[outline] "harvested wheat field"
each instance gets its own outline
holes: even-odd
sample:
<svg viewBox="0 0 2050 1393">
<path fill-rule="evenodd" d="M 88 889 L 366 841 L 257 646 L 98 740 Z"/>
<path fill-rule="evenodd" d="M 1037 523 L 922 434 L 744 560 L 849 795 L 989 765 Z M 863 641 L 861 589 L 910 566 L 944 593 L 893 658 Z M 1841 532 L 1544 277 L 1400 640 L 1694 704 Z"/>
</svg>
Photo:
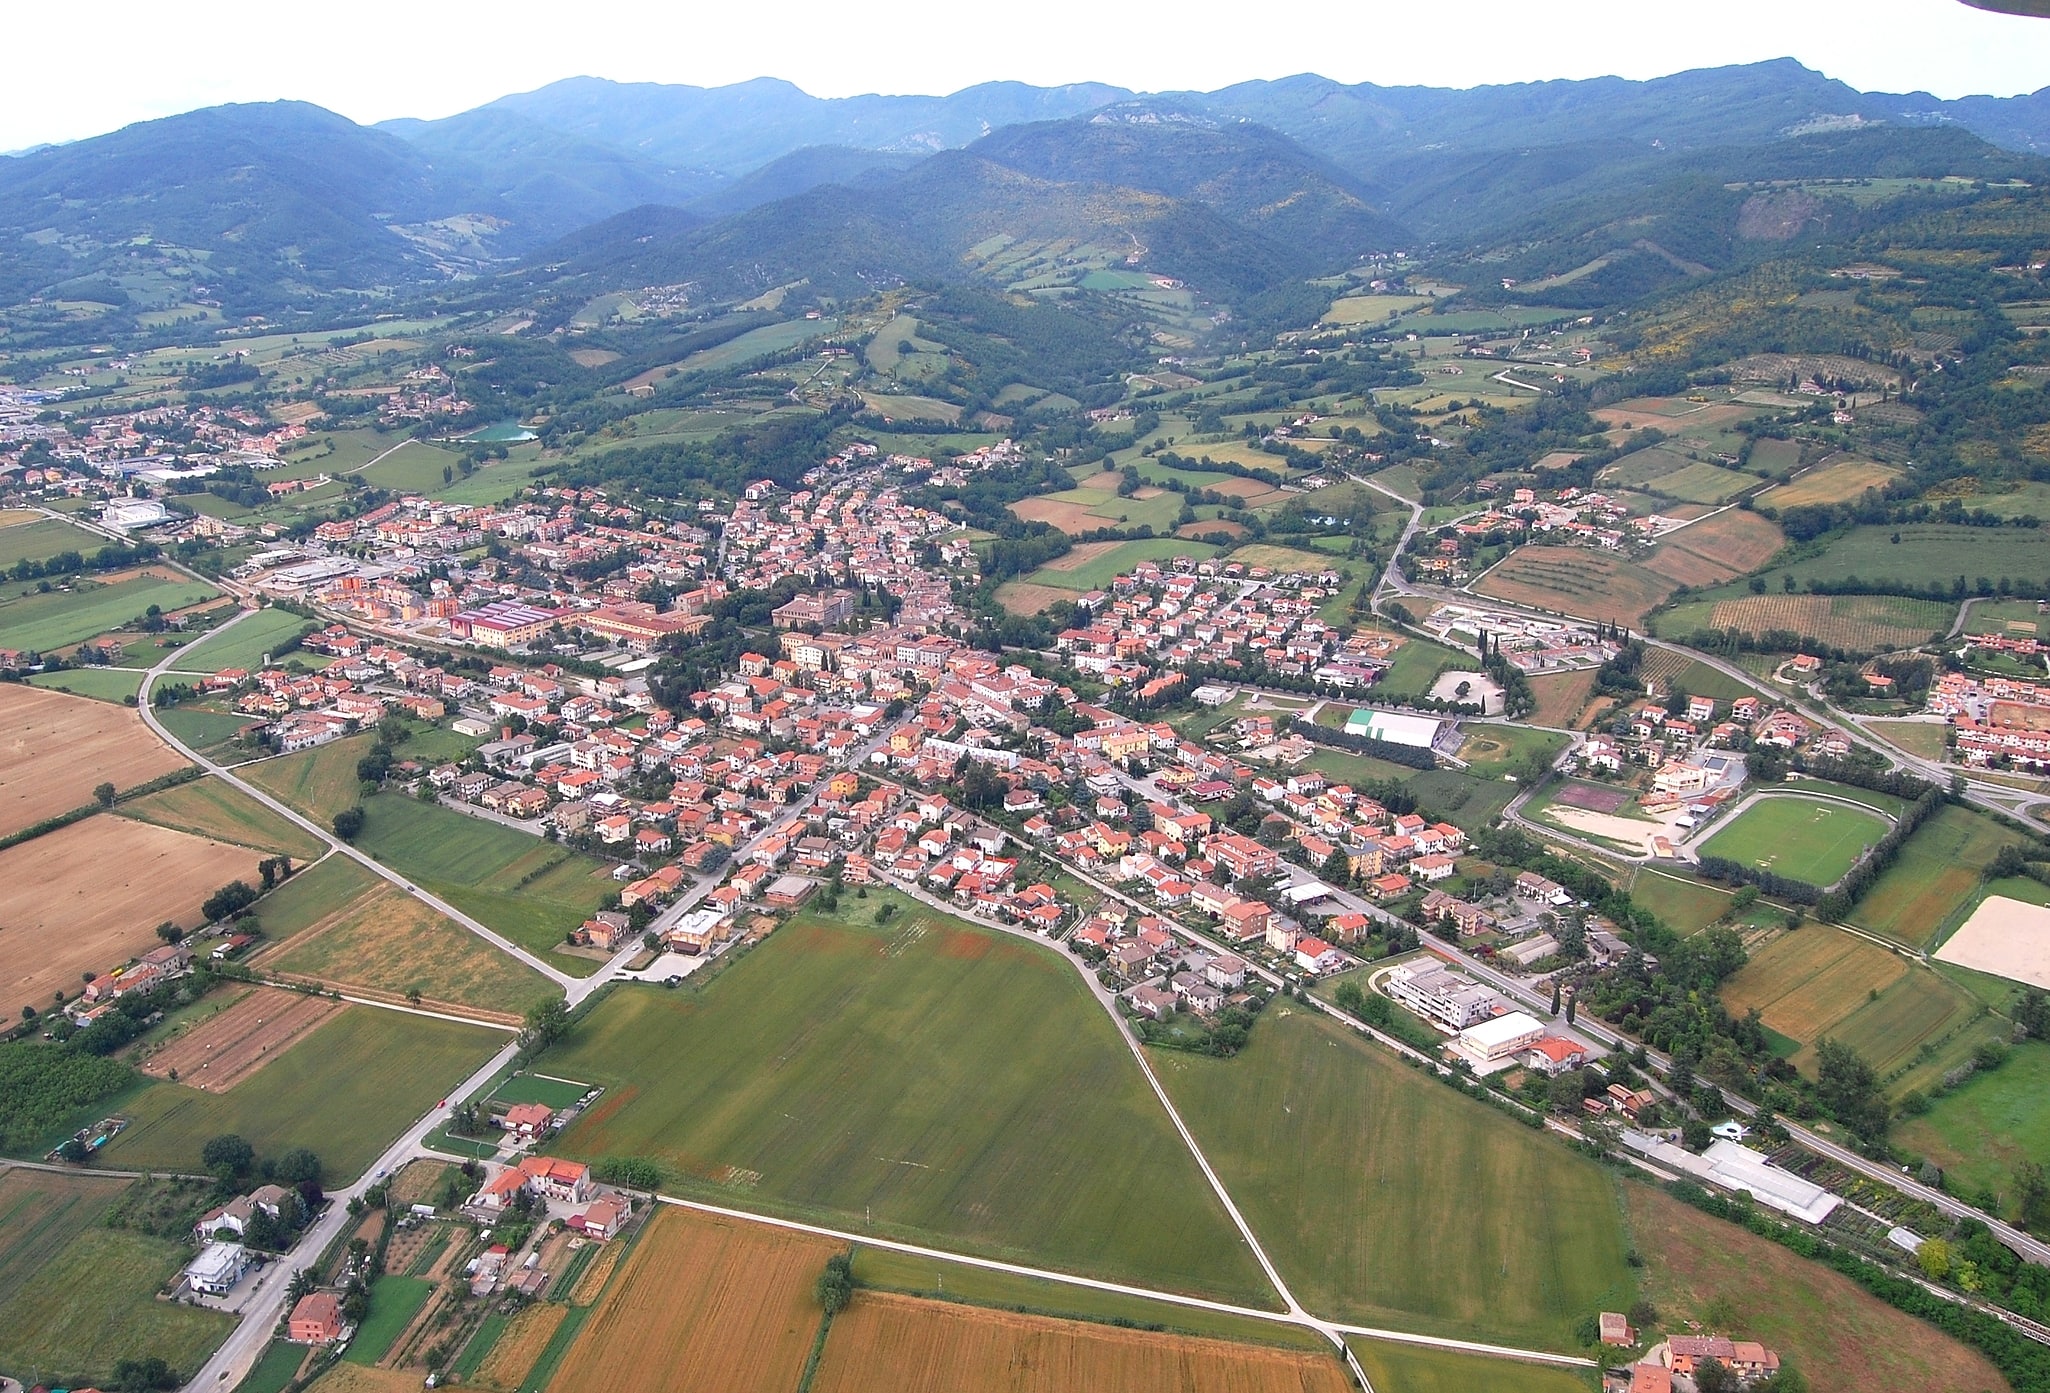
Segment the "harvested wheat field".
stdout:
<svg viewBox="0 0 2050 1393">
<path fill-rule="evenodd" d="M 0 836 L 17 832 L 47 818 L 93 802 L 93 788 L 104 781 L 125 790 L 185 766 L 186 761 L 150 733 L 134 709 L 17 683 L 0 685 L 0 796 Z"/>
<path fill-rule="evenodd" d="M 1063 588 L 1022 581 L 1007 581 L 998 587 L 995 597 L 1000 605 L 1009 612 L 1021 615 L 1039 614 L 1055 602 L 1074 600 L 1077 592 Z"/>
<path fill-rule="evenodd" d="M 1019 500 L 1009 505 L 1010 512 L 1024 520 L 1047 522 L 1061 531 L 1072 533 L 1084 532 L 1110 525 L 1107 520 L 1091 512 L 1083 504 L 1041 496 Z M 1110 546 L 1116 543 L 1085 544 Z"/>
<path fill-rule="evenodd" d="M 1738 508 L 1731 508 L 1665 536 L 1646 567 L 1684 586 L 1699 587 L 1729 581 L 1764 566 L 1785 544 L 1784 536 L 1773 522 L 1757 514 Z"/>
<path fill-rule="evenodd" d="M 552 1386 L 563 1390 L 606 1389 L 610 1393 L 669 1393 L 686 1370 L 688 1386 L 732 1393 L 786 1393 L 796 1386 L 823 1317 L 812 1295 L 816 1279 L 840 1244 L 808 1235 L 664 1205 L 652 1219 L 606 1300 L 593 1310 L 564 1359 Z"/>
<path fill-rule="evenodd" d="M 414 1371 L 383 1369 L 344 1361 L 335 1362 L 326 1373 L 307 1386 L 307 1393 L 418 1393 L 421 1383 L 420 1375 Z"/>
<path fill-rule="evenodd" d="M 481 1363 L 471 1381 L 475 1385 L 507 1393 L 517 1389 L 539 1360 L 568 1312 L 567 1307 L 551 1302 L 529 1305 L 513 1317 Z"/>
<path fill-rule="evenodd" d="M 1773 631 L 1787 632 L 1848 651 L 1867 652 L 1885 651 L 1924 643 L 1947 625 L 1956 607 L 1935 601 L 1884 596 L 1780 594 L 1723 600 L 1714 604 L 1709 623 L 1716 629 L 1735 629 L 1755 635 Z"/>
<path fill-rule="evenodd" d="M 1866 489 L 1882 487 L 1900 473 L 1895 468 L 1872 461 L 1840 458 L 1818 465 L 1760 496 L 1758 502 L 1778 509 L 1799 506 L 1855 501 Z"/>
<path fill-rule="evenodd" d="M 224 1093 L 265 1065 L 343 1007 L 339 1001 L 271 987 L 258 987 L 188 1028 L 139 1063 L 142 1071 L 155 1077 L 171 1078 L 205 1092 Z"/>
<path fill-rule="evenodd" d="M 10 1018 L 23 1005 L 48 1006 L 53 992 L 76 993 L 83 971 L 105 972 L 160 944 L 153 928 L 167 919 L 189 929 L 203 921 L 198 906 L 221 885 L 238 878 L 254 882 L 258 852 L 122 818 L 98 815 L 0 852 L 0 980 L 13 988 L 0 1007 Z"/>
<path fill-rule="evenodd" d="M 1073 544 L 1068 551 L 1044 564 L 1040 569 L 1047 572 L 1070 573 L 1080 570 L 1096 559 L 1119 547 L 1122 543 L 1116 540 L 1108 540 Z"/>
<path fill-rule="evenodd" d="M 834 1322 L 812 1387 L 815 1393 L 867 1393 L 888 1387 L 895 1393 L 973 1393 L 1064 1393 L 1078 1389 L 1115 1389 L 1122 1393 L 1347 1393 L 1354 1385 L 1337 1357 L 1026 1315 L 863 1290 Z"/>
<path fill-rule="evenodd" d="M 1997 895 L 1986 898 L 1965 922 L 1937 951 L 1936 958 L 2037 987 L 2050 987 L 2050 909 Z"/>
</svg>

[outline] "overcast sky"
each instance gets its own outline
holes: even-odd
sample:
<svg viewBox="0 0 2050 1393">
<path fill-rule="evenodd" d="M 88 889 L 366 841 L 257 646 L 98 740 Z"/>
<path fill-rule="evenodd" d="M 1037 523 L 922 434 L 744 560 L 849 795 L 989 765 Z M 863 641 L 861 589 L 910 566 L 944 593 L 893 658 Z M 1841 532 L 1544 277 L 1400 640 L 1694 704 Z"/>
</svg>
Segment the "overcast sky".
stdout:
<svg viewBox="0 0 2050 1393">
<path fill-rule="evenodd" d="M 983 6 L 952 0 L 895 0 L 883 5 L 793 0 L 768 5 L 658 0 L 499 0 L 487 5 L 358 0 L 340 6 L 241 1 L 102 0 L 86 7 L 16 0 L 4 26 L 12 59 L 0 91 L 0 151 L 97 134 L 133 122 L 222 102 L 304 98 L 366 123 L 398 116 L 440 117 L 574 74 L 708 86 L 777 75 L 819 95 L 944 93 L 994 78 L 1049 84 L 1098 80 L 1141 90 L 1203 89 L 1312 70 L 1339 81 L 1458 86 L 1605 75 L 1646 78 L 1679 70 L 1789 56 L 1865 91 L 2012 95 L 2050 84 L 2050 22 L 1989 14 L 1946 0 L 1722 0 L 1714 6 L 1587 0 L 1566 7 L 1537 0 L 1440 0 L 1396 6 L 1381 0 L 1290 0 L 1252 5 L 1122 5 L 1063 0 Z"/>
</svg>

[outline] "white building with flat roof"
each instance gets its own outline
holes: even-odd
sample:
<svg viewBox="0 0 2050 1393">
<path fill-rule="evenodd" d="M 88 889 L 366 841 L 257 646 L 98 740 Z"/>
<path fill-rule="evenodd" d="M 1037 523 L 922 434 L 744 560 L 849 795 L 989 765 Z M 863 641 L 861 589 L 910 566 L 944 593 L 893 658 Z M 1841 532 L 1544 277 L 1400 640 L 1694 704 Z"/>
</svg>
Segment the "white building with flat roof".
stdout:
<svg viewBox="0 0 2050 1393">
<path fill-rule="evenodd" d="M 1544 1037 L 1545 1026 L 1529 1014 L 1517 1011 L 1486 1020 L 1462 1030 L 1454 1042 L 1454 1048 L 1479 1068 L 1512 1064 L 1517 1056 Z"/>
<path fill-rule="evenodd" d="M 182 1272 L 188 1284 L 195 1291 L 217 1296 L 229 1293 L 251 1265 L 249 1252 L 242 1244 L 216 1242 L 208 1244 Z"/>
<path fill-rule="evenodd" d="M 1354 711 L 1344 726 L 1346 733 L 1420 749 L 1433 748 L 1446 722 L 1439 718 L 1361 708 Z"/>
</svg>

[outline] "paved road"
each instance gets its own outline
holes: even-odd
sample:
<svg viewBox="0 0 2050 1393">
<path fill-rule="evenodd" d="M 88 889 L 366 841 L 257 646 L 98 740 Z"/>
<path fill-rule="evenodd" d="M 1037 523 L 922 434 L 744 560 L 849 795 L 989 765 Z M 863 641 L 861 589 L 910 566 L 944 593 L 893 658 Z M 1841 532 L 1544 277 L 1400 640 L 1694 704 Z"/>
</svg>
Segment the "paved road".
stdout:
<svg viewBox="0 0 2050 1393">
<path fill-rule="evenodd" d="M 264 1285 L 243 1301 L 241 1322 L 186 1387 L 196 1393 L 211 1393 L 232 1388 L 259 1360 L 280 1318 L 292 1275 L 315 1262 L 348 1224 L 347 1203 L 374 1185 L 378 1178 L 424 1150 L 424 1136 L 444 1119 L 439 1107 L 417 1121 L 367 1168 L 363 1176 L 345 1190 L 329 1192 L 330 1206 L 313 1223 L 290 1254 L 264 1269 Z M 518 1045 L 510 1041 L 466 1080 L 449 1091 L 449 1098 L 460 1098 L 481 1087 L 511 1062 Z"/>
</svg>

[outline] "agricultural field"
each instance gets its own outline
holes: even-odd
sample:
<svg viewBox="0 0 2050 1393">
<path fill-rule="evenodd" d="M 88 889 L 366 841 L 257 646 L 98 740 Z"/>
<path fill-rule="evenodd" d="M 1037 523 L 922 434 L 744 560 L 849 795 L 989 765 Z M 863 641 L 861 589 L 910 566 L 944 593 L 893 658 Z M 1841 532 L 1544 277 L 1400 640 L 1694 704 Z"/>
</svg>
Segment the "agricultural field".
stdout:
<svg viewBox="0 0 2050 1393">
<path fill-rule="evenodd" d="M 1398 1393 L 1586 1393 L 1590 1382 L 1582 1372 L 1351 1336 L 1348 1341 L 1376 1390 Z"/>
<path fill-rule="evenodd" d="M 1575 672 L 1542 674 L 1528 678 L 1537 703 L 1528 720 L 1537 725 L 1563 729 L 1572 727 L 1594 690 L 1597 675 L 1592 668 Z"/>
<path fill-rule="evenodd" d="M 515 1393 L 544 1354 L 568 1315 L 570 1307 L 554 1302 L 543 1302 L 523 1307 L 510 1319 L 466 1382 L 503 1393 Z"/>
<path fill-rule="evenodd" d="M 88 556 L 107 544 L 104 538 L 61 520 L 43 517 L 40 513 L 22 511 L 0 515 L 0 568 L 11 568 L 23 559 L 39 562 L 67 551 L 75 551 Z"/>
<path fill-rule="evenodd" d="M 186 760 L 150 733 L 134 710 L 13 683 L 0 685 L 0 837 L 93 802 L 93 789 L 104 780 L 125 790 L 186 766 Z"/>
<path fill-rule="evenodd" d="M 885 1387 L 905 1393 L 951 1393 L 965 1389 L 1006 1389 L 1021 1393 L 1065 1393 L 1069 1390 L 1103 1388 L 1133 1393 L 1350 1393 L 1353 1380 L 1335 1356 L 1105 1326 L 864 1291 L 833 1321 L 812 1388 L 819 1393 L 863 1393 Z"/>
<path fill-rule="evenodd" d="M 10 996 L 0 1004 L 10 1017 L 23 1005 L 49 1006 L 54 991 L 76 994 L 84 971 L 103 973 L 160 944 L 153 929 L 167 919 L 189 929 L 203 922 L 198 907 L 218 888 L 237 877 L 255 883 L 257 852 L 102 813 L 0 852 L 0 980 L 10 984 Z"/>
<path fill-rule="evenodd" d="M 1768 594 L 1681 603 L 1659 617 L 1656 630 L 1663 636 L 1681 638 L 1701 629 L 1735 629 L 1757 637 L 1778 630 L 1852 652 L 1878 652 L 1921 644 L 1947 629 L 1956 611 L 1953 603 L 1889 596 Z"/>
<path fill-rule="evenodd" d="M 1645 567 L 1681 585 L 1696 587 L 1719 584 L 1737 578 L 1766 564 L 1786 543 L 1776 524 L 1753 512 L 1733 507 L 1663 536 Z"/>
<path fill-rule="evenodd" d="M 131 705 L 136 697 L 144 674 L 138 669 L 107 667 L 81 667 L 34 674 L 28 681 L 31 686 L 120 705 Z"/>
<path fill-rule="evenodd" d="M 365 732 L 307 750 L 260 761 L 237 771 L 240 776 L 286 803 L 317 823 L 327 824 L 335 814 L 361 802 L 361 784 L 356 775 L 357 762 L 373 748 L 375 735 Z"/>
<path fill-rule="evenodd" d="M 384 883 L 260 957 L 263 970 L 399 996 L 417 992 L 428 1003 L 493 1012 L 516 1021 L 537 1001 L 560 994 L 546 978 L 395 887 Z"/>
<path fill-rule="evenodd" d="M 2050 1153 L 2050 1044 L 2030 1040 L 2015 1047 L 1998 1070 L 1977 1072 L 1960 1087 L 1933 1100 L 1929 1112 L 1899 1121 L 1890 1133 L 1893 1143 L 1908 1153 L 1925 1157 L 1944 1169 L 1947 1186 L 1957 1193 L 1984 1191 L 2012 1195 L 2015 1166 Z"/>
<path fill-rule="evenodd" d="M 136 1066 L 151 1077 L 178 1081 L 204 1092 L 225 1094 L 344 1008 L 333 999 L 265 986 L 246 989 L 226 987 L 210 994 L 206 1002 L 181 1016 L 169 1038 L 149 1041 L 135 1057 Z"/>
<path fill-rule="evenodd" d="M 1150 525 L 1161 534 L 1171 530 L 1183 504 L 1183 496 L 1163 489 L 1141 489 L 1139 494 L 1122 497 L 1117 494 L 1118 477 L 1113 474 L 1092 475 L 1075 488 L 1026 498 L 1010 505 L 1010 510 L 1021 519 L 1047 522 L 1070 535 L 1107 527 Z"/>
<path fill-rule="evenodd" d="M 1345 326 L 1376 323 L 1424 308 L 1433 302 L 1429 296 L 1365 294 L 1345 296 L 1333 302 L 1322 318 L 1323 323 Z"/>
<path fill-rule="evenodd" d="M 157 718 L 172 737 L 203 755 L 220 755 L 241 732 L 261 723 L 259 719 L 225 710 L 193 705 L 181 705 L 158 710 Z"/>
<path fill-rule="evenodd" d="M 400 795 L 384 794 L 367 801 L 365 827 L 355 843 L 364 851 L 463 911 L 569 972 L 585 976 L 601 965 L 592 959 L 556 953 L 568 931 L 584 921 L 615 887 L 605 862 L 510 828 Z"/>
<path fill-rule="evenodd" d="M 209 635 L 189 647 L 181 654 L 180 663 L 187 671 L 210 673 L 229 668 L 253 671 L 260 666 L 265 655 L 277 653 L 280 645 L 318 627 L 313 620 L 280 609 L 264 609 L 238 621 L 226 632 Z"/>
<path fill-rule="evenodd" d="M 1682 1320 L 1706 1321 L 1713 1311 L 1731 1334 L 1764 1342 L 1800 1371 L 1814 1393 L 1864 1393 L 1876 1389 L 2006 1390 L 2007 1383 L 1984 1357 L 1925 1323 L 1873 1297 L 1839 1274 L 1733 1224 L 1715 1220 L 1649 1186 L 1632 1181 L 1623 1186 L 1636 1250 L 1645 1256 L 1645 1295 L 1659 1308 L 1666 1330 L 1683 1330 Z"/>
<path fill-rule="evenodd" d="M 1699 660 L 1669 649 L 1649 648 L 1644 655 L 1640 670 L 1646 681 L 1658 681 L 1667 692 L 1677 688 L 1691 694 L 1704 695 L 1725 703 L 1755 692 L 1754 686 L 1729 676 Z"/>
<path fill-rule="evenodd" d="M 93 580 L 74 580 L 68 589 L 55 589 L 47 595 L 31 592 L 0 600 L 0 647 L 39 651 L 54 651 L 106 633 L 142 616 L 153 603 L 167 614 L 219 595 L 212 585 L 168 572 L 146 569 Z"/>
<path fill-rule="evenodd" d="M 1548 761 L 1557 757 L 1565 746 L 1567 737 L 1521 725 L 1469 722 L 1462 727 L 1465 737 L 1457 756 L 1466 761 L 1473 776 L 1484 779 L 1497 779 L 1531 758 L 1541 756 Z"/>
<path fill-rule="evenodd" d="M 689 1370 L 693 1386 L 743 1393 L 786 1393 L 797 1386 L 823 1317 L 811 1293 L 826 1260 L 841 1248 L 834 1240 L 667 1207 L 652 1217 L 618 1277 L 584 1323 L 557 1372 L 554 1385 L 565 1393 L 602 1387 L 617 1393 L 669 1393 L 682 1370 Z"/>
<path fill-rule="evenodd" d="M 1472 588 L 1478 593 L 1511 602 L 1583 618 L 1635 626 L 1674 589 L 1670 580 L 1630 561 L 1583 548 L 1543 546 L 1527 546 L 1516 550 Z"/>
<path fill-rule="evenodd" d="M 382 882 L 379 877 L 350 858 L 337 854 L 325 857 L 315 865 L 301 870 L 263 898 L 255 909 L 268 940 L 274 944 L 340 912 L 344 907 Z"/>
<path fill-rule="evenodd" d="M 1666 925 L 1682 935 L 1691 934 L 1716 922 L 1727 911 L 1731 893 L 1703 882 L 1671 875 L 1648 868 L 1638 868 L 1629 889 L 1632 900 L 1639 906 L 1657 915 Z"/>
<path fill-rule="evenodd" d="M 1460 1098 L 1324 1018 L 1277 1003 L 1264 1014 L 1247 1050 L 1230 1060 L 1155 1052 L 1155 1067 L 1208 1156 L 1301 1301 L 1327 1315 L 1421 1332 L 1571 1349 L 1573 1324 L 1590 1311 L 1628 1306 L 1635 1285 L 1624 1259 L 1627 1243 L 1613 1182 L 1601 1169 L 1484 1105 Z"/>
<path fill-rule="evenodd" d="M 1264 567 L 1277 572 L 1302 572 L 1315 574 L 1327 570 L 1360 570 L 1357 564 L 1350 565 L 1342 558 L 1288 546 L 1265 543 L 1254 543 L 1235 548 L 1226 559 L 1252 567 Z"/>
<path fill-rule="evenodd" d="M 1776 591 L 1782 574 L 1794 576 L 1799 587 L 1811 581 L 1840 584 L 1862 578 L 1921 586 L 1936 582 L 1947 587 L 1963 574 L 1969 587 L 1983 577 L 1992 581 L 2004 576 L 2038 586 L 2050 585 L 2050 547 L 2045 547 L 2039 531 L 2012 527 L 1982 528 L 1955 524 L 1919 523 L 1898 526 L 1858 526 L 1830 542 L 1820 554 L 1768 572 L 1769 583 Z"/>
<path fill-rule="evenodd" d="M 1896 469 L 1876 462 L 1842 457 L 1833 457 L 1759 496 L 1758 505 L 1775 509 L 1854 502 L 1868 489 L 1882 488 L 1900 472 Z M 1754 450 L 1753 464 L 1761 463 L 1758 457 L 1767 442 L 1761 441 Z"/>
<path fill-rule="evenodd" d="M 1116 1031 L 1059 953 L 886 899 L 900 910 L 881 927 L 801 914 L 696 992 L 617 991 L 542 1062 L 546 1072 L 608 1085 L 610 1092 L 556 1140 L 556 1149 L 583 1159 L 622 1154 L 659 1161 L 684 1193 L 1021 1260 L 1258 1304 L 1272 1300 L 1248 1252 L 1140 1077 Z"/>
<path fill-rule="evenodd" d="M 224 781 L 211 778 L 192 781 L 118 806 L 118 815 L 268 852 L 287 854 L 299 865 L 316 859 L 327 849 L 309 834 Z"/>
<path fill-rule="evenodd" d="M 1896 858 L 1860 899 L 1849 917 L 1854 924 L 1923 949 L 1933 946 L 1943 932 L 1956 925 L 1977 894 L 1982 873 L 2005 844 L 2020 840 L 1983 814 L 1953 805 L 1939 810 L 1903 844 Z"/>
<path fill-rule="evenodd" d="M 187 1243 L 79 1223 L 76 1202 L 55 1221 L 56 1244 L 9 1234 L 15 1223 L 7 1210 L 0 1210 L 0 1241 L 27 1260 L 18 1270 L 11 1259 L 0 1273 L 0 1367 L 56 1378 L 61 1374 L 83 1382 L 109 1379 L 120 1360 L 157 1356 L 188 1378 L 236 1325 L 234 1316 L 156 1300 L 156 1294 L 192 1256 Z M 23 1197 L 22 1187 L 0 1177 L 0 1207 Z"/>
<path fill-rule="evenodd" d="M 1013 614 L 1032 615 L 1041 613 L 1055 603 L 1073 600 L 1081 593 L 1067 588 L 1020 581 L 1006 581 L 997 588 L 995 598 L 1002 607 Z"/>
<path fill-rule="evenodd" d="M 349 1006 L 227 1092 L 214 1095 L 180 1083 L 155 1082 L 124 1105 L 133 1122 L 104 1152 L 110 1166 L 138 1169 L 199 1169 L 199 1152 L 208 1139 L 230 1131 L 247 1138 L 261 1155 L 273 1155 L 295 1146 L 308 1146 L 324 1160 L 330 1185 L 353 1181 L 393 1138 L 478 1066 L 508 1038 L 502 1032 L 370 1007 Z"/>
<path fill-rule="evenodd" d="M 1869 847 L 1886 834 L 1887 823 L 1876 815 L 1845 806 L 1796 797 L 1774 796 L 1759 798 L 1701 845 L 1701 855 L 1718 857 L 1825 888 L 1841 880 Z"/>
<path fill-rule="evenodd" d="M 344 1358 L 359 1365 L 373 1365 L 384 1358 L 433 1293 L 433 1286 L 424 1280 L 406 1276 L 380 1275 L 372 1286 L 370 1311 L 352 1339 Z"/>
<path fill-rule="evenodd" d="M 1965 1051 L 1978 1041 L 1960 1042 L 1955 1039 L 1983 1010 L 1964 990 L 1933 970 L 1911 965 L 1900 956 L 1856 936 L 1821 925 L 1810 925 L 1781 935 L 1751 955 L 1749 962 L 1724 984 L 1721 995 L 1725 1007 L 1736 1017 L 1758 1008 L 1763 1024 L 1786 1042 L 1780 1047 L 1797 1067 L 1812 1074 L 1817 1043 L 1828 1036 L 1854 1047 L 1890 1085 L 1915 1086 L 1903 1071 L 1936 1063 L 1941 1073 L 1942 1056 L 1917 1057 L 1925 1044 Z"/>
<path fill-rule="evenodd" d="M 905 1295 L 960 1302 L 1065 1319 L 1134 1326 L 1245 1343 L 1272 1345 L 1323 1352 L 1331 1347 L 1316 1333 L 1286 1322 L 1179 1305 L 1155 1299 L 925 1257 L 866 1245 L 855 1251 L 852 1273 L 860 1286 Z"/>
<path fill-rule="evenodd" d="M 1217 548 L 1208 544 L 1165 537 L 1120 542 L 1079 543 L 1062 556 L 1038 568 L 1026 578 L 1028 584 L 1057 587 L 1068 592 L 1083 593 L 1108 586 L 1112 579 L 1146 559 L 1164 563 L 1180 555 L 1200 560 L 1215 555 Z"/>
<path fill-rule="evenodd" d="M 1889 719 L 1871 719 L 1861 723 L 1867 732 L 1896 747 L 1923 758 L 1940 761 L 1944 758 L 1947 747 L 1947 724 L 1941 720 Z"/>
<path fill-rule="evenodd" d="M 41 1266 L 61 1251 L 74 1237 L 96 1226 L 130 1182 L 123 1179 L 85 1174 L 55 1174 L 0 1165 L 0 1306 L 4 1306 L 35 1276 Z"/>
</svg>

